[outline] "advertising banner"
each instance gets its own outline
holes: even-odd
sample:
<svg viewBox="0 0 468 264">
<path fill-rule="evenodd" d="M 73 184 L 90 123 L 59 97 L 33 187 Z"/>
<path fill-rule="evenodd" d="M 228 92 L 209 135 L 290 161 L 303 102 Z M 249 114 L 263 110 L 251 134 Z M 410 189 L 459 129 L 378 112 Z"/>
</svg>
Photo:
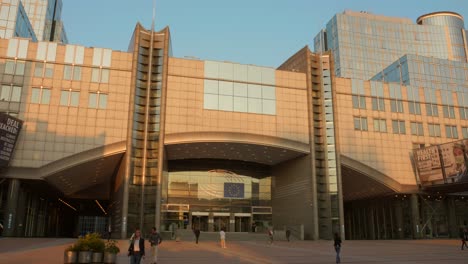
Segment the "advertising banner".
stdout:
<svg viewBox="0 0 468 264">
<path fill-rule="evenodd" d="M 468 172 L 467 168 L 468 154 L 468 140 L 462 140 L 415 150 L 414 155 L 416 166 L 419 176 L 420 184 L 423 186 L 429 186 L 443 184 L 447 184 L 463 182 L 468 182 Z"/>
<path fill-rule="evenodd" d="M 5 113 L 0 113 L 0 167 L 7 167 L 12 157 L 12 156 L 16 142 L 23 124 L 23 121 L 20 120 Z"/>
<path fill-rule="evenodd" d="M 422 185 L 427 185 L 440 184 L 444 183 L 444 180 L 440 162 L 439 151 L 438 146 L 431 146 L 429 147 L 415 150 L 414 155 L 415 155 L 416 167 L 418 171 L 420 181 Z"/>
</svg>

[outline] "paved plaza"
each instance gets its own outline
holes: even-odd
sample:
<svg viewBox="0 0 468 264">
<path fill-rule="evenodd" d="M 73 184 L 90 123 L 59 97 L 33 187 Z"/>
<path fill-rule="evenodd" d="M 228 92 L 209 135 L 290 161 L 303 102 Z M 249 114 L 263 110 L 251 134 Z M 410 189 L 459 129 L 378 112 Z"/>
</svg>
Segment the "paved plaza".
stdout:
<svg viewBox="0 0 468 264">
<path fill-rule="evenodd" d="M 182 264 L 254 263 L 335 263 L 332 242 L 328 241 L 310 241 L 276 242 L 271 246 L 265 241 L 241 241 L 231 242 L 227 241 L 227 249 L 221 250 L 215 241 L 202 241 L 198 244 L 187 242 L 164 241 L 161 245 L 160 251 L 159 264 Z M 419 240 L 415 241 L 401 240 L 388 240 L 386 241 L 344 241 L 342 253 L 342 263 L 382 263 L 417 264 L 442 263 L 446 264 L 457 263 L 468 263 L 468 250 L 461 251 L 459 240 Z M 73 239 L 33 238 L 0 238 L 0 264 L 23 264 L 27 263 L 48 264 L 63 263 L 63 249 L 73 242 Z M 125 248 L 129 241 L 119 241 L 122 251 L 119 255 L 117 263 L 129 263 Z M 148 256 L 143 263 L 149 263 Z"/>
</svg>

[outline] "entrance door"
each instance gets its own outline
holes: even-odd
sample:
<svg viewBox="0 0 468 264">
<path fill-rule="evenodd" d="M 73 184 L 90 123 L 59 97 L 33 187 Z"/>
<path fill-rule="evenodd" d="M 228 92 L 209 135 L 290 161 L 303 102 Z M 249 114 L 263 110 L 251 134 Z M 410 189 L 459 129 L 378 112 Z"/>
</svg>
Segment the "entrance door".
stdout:
<svg viewBox="0 0 468 264">
<path fill-rule="evenodd" d="M 249 232 L 250 230 L 250 217 L 235 216 L 235 232 Z"/>
<path fill-rule="evenodd" d="M 214 222 L 213 220 L 214 227 L 214 231 L 217 232 L 221 230 L 221 228 L 225 228 L 223 229 L 227 232 L 231 231 L 229 229 L 229 216 L 214 216 L 213 218 Z"/>
<path fill-rule="evenodd" d="M 192 227 L 193 229 L 197 228 L 201 231 L 208 231 L 208 216 L 192 216 Z"/>
</svg>

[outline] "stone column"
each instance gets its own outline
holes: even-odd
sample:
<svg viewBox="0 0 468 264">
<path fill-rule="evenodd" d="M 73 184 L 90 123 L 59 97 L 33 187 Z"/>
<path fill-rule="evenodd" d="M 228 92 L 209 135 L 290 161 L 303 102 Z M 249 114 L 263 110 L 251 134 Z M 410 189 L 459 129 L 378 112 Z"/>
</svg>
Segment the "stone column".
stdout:
<svg viewBox="0 0 468 264">
<path fill-rule="evenodd" d="M 400 200 L 396 200 L 394 204 L 395 219 L 397 232 L 397 238 L 399 239 L 403 239 L 404 237 L 404 231 L 403 212 L 401 202 Z"/>
<path fill-rule="evenodd" d="M 208 216 L 208 230 L 209 232 L 213 232 L 214 230 L 214 217 L 212 212 L 210 212 Z"/>
<path fill-rule="evenodd" d="M 374 206 L 372 205 L 371 204 L 369 210 L 363 210 L 364 213 L 367 214 L 368 231 L 368 235 L 367 239 L 374 240 L 376 239 L 375 232 L 375 227 L 374 210 Z"/>
<path fill-rule="evenodd" d="M 459 234 L 458 233 L 458 228 L 456 220 L 456 213 L 455 202 L 453 198 L 454 197 L 447 197 L 446 201 L 445 199 L 447 209 L 448 217 L 448 228 L 449 234 L 451 238 L 458 238 Z"/>
<path fill-rule="evenodd" d="M 421 233 L 420 217 L 419 210 L 418 195 L 416 194 L 411 194 L 410 198 L 411 214 L 412 222 L 412 226 L 413 238 L 417 239 L 421 237 Z"/>
<path fill-rule="evenodd" d="M 18 202 L 20 186 L 20 182 L 19 179 L 11 179 L 9 185 L 7 196 L 7 200 L 6 209 L 4 216 L 3 223 L 4 227 L 3 236 L 16 236 L 16 223 Z"/>
<path fill-rule="evenodd" d="M 235 232 L 235 218 L 234 213 L 230 213 L 229 224 L 229 231 L 231 232 Z"/>
</svg>

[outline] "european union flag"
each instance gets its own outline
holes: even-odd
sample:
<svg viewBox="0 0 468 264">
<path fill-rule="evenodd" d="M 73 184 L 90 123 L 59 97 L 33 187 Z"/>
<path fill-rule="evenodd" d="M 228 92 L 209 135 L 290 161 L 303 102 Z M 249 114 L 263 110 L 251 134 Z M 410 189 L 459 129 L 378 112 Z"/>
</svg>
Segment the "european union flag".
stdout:
<svg viewBox="0 0 468 264">
<path fill-rule="evenodd" d="M 244 198 L 244 183 L 235 183 L 225 182 L 224 185 L 224 198 Z"/>
</svg>

